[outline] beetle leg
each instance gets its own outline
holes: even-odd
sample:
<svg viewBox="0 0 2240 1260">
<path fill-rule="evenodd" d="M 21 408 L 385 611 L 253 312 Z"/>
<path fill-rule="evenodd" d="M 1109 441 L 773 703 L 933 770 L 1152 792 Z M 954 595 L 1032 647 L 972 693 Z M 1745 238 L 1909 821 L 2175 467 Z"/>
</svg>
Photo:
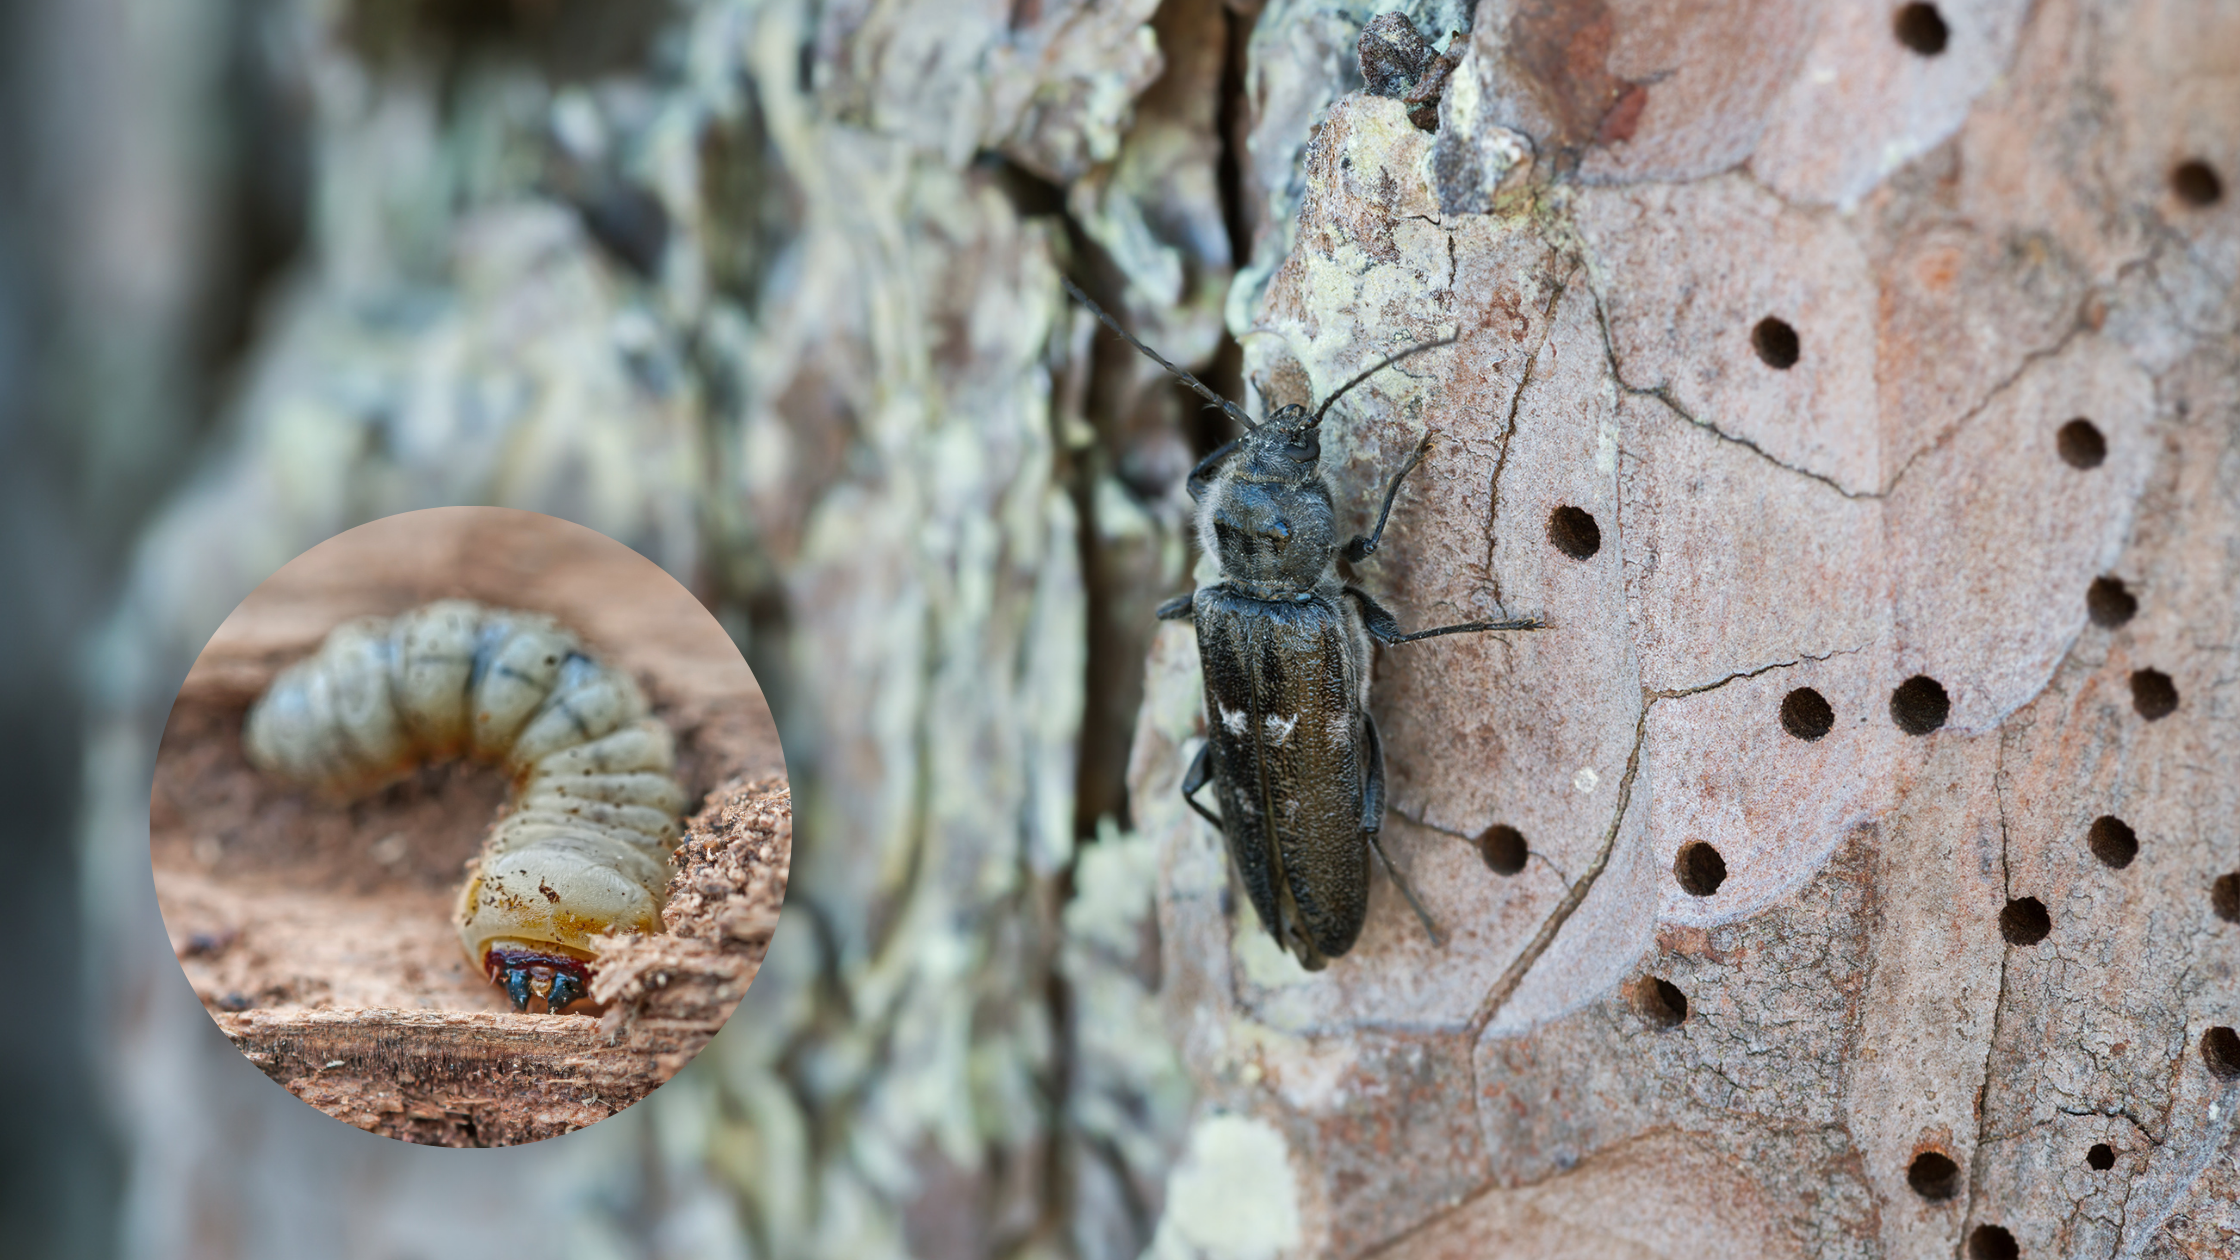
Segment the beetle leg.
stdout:
<svg viewBox="0 0 2240 1260">
<path fill-rule="evenodd" d="M 1382 847 L 1380 834 L 1385 808 L 1385 770 L 1381 742 L 1373 716 L 1364 714 L 1364 725 L 1368 770 L 1363 799 L 1362 827 L 1370 846 L 1391 879 L 1420 921 L 1436 947 L 1445 948 L 1446 938 Z"/>
<path fill-rule="evenodd" d="M 1220 466 L 1239 446 L 1241 439 L 1231 439 L 1206 456 L 1191 470 L 1186 480 L 1186 490 L 1194 503 L 1201 500 Z"/>
<path fill-rule="evenodd" d="M 1358 563 L 1375 552 L 1403 479 L 1426 456 L 1434 436 L 1428 432 L 1389 483 L 1376 524 L 1369 534 L 1357 536 L 1347 544 L 1344 555 L 1348 563 Z"/>
<path fill-rule="evenodd" d="M 1187 592 L 1160 604 L 1156 610 L 1155 617 L 1160 620 L 1194 620 L 1194 592 Z"/>
<path fill-rule="evenodd" d="M 1467 622 L 1400 635 L 1387 642 L 1396 644 L 1451 634 L 1470 632 L 1524 631 L 1546 628 L 1546 623 L 1535 619 L 1521 619 L 1487 622 Z"/>
<path fill-rule="evenodd" d="M 1181 792 L 1188 804 L 1202 817 L 1218 830 L 1222 829 L 1221 820 L 1205 808 L 1195 795 L 1213 778 L 1210 755 L 1212 746 L 1210 740 L 1202 744 L 1186 771 L 1181 784 Z"/>
<path fill-rule="evenodd" d="M 1372 836 L 1381 831 L 1385 813 L 1386 774 L 1380 736 L 1373 715 L 1363 713 L 1366 769 L 1361 820 L 1362 829 Z"/>
<path fill-rule="evenodd" d="M 1455 633 L 1545 629 L 1546 623 L 1531 618 L 1489 622 L 1467 622 L 1410 633 L 1402 633 L 1394 616 L 1358 587 L 1346 586 L 1345 594 L 1355 599 L 1360 606 L 1368 633 L 1379 643 L 1387 646 Z"/>
<path fill-rule="evenodd" d="M 1351 585 L 1344 587 L 1344 593 L 1356 601 L 1362 613 L 1366 629 L 1372 638 L 1381 644 L 1390 644 L 1398 640 L 1400 633 L 1395 617 L 1374 600 L 1367 592 Z"/>
</svg>

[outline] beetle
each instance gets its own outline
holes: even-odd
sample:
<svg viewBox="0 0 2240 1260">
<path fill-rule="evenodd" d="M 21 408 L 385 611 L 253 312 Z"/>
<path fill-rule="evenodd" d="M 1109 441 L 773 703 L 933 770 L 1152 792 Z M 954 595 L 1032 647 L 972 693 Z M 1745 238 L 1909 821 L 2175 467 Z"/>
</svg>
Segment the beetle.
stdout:
<svg viewBox="0 0 2240 1260">
<path fill-rule="evenodd" d="M 1066 278 L 1066 289 L 1111 329 L 1234 420 L 1245 432 L 1207 455 L 1187 476 L 1201 549 L 1217 557 L 1223 579 L 1165 602 L 1155 615 L 1194 624 L 1203 674 L 1207 736 L 1183 776 L 1181 791 L 1191 807 L 1222 833 L 1235 868 L 1264 926 L 1310 971 L 1351 949 L 1366 919 L 1369 855 L 1374 853 L 1437 945 L 1444 942 L 1434 922 L 1385 854 L 1379 838 L 1385 811 L 1385 766 L 1377 725 L 1368 710 L 1373 644 L 1391 646 L 1453 633 L 1540 630 L 1540 619 L 1473 621 L 1403 634 L 1394 616 L 1338 573 L 1338 559 L 1356 565 L 1375 553 L 1402 481 L 1428 454 L 1434 434 L 1427 433 L 1389 482 L 1373 529 L 1339 546 L 1331 485 L 1319 469 L 1319 427 L 1327 411 L 1349 389 L 1411 354 L 1452 343 L 1451 339 L 1419 345 L 1393 355 L 1349 380 L 1313 410 L 1287 403 L 1256 424 L 1237 406 L 1135 339 Z M 1210 783 L 1221 812 L 1217 817 L 1197 797 Z"/>
</svg>

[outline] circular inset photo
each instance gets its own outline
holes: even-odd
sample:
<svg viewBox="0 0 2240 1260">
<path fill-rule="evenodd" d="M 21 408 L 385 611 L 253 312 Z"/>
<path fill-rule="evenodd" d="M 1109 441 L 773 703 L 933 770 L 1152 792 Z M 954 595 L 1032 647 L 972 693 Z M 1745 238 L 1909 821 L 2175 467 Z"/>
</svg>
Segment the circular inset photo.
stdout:
<svg viewBox="0 0 2240 1260">
<path fill-rule="evenodd" d="M 370 1132 L 429 1145 L 494 1146 L 533 1141 L 583 1128 L 634 1103 L 675 1073 L 721 1028 L 754 977 L 777 921 L 790 862 L 791 804 L 777 732 L 762 691 L 727 633 L 683 586 L 623 544 L 559 519 L 507 509 L 450 507 L 395 516 L 340 534 L 285 565 L 228 616 L 188 673 L 159 745 L 151 798 L 150 849 L 159 907 L 183 972 L 214 1019 L 249 1061 L 313 1107 Z"/>
</svg>

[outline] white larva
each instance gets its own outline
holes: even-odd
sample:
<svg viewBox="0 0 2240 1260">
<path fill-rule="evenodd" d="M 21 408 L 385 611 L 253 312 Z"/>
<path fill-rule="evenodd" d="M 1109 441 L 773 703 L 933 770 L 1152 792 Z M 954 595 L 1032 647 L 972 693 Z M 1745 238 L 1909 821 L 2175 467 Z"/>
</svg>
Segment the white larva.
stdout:
<svg viewBox="0 0 2240 1260">
<path fill-rule="evenodd" d="M 666 726 L 647 717 L 645 699 L 632 680 L 586 654 L 573 634 L 542 615 L 446 599 L 391 619 L 362 618 L 335 628 L 314 654 L 282 671 L 249 711 L 243 736 L 248 759 L 262 772 L 344 796 L 357 796 L 399 778 L 420 763 L 460 756 L 499 763 L 519 784 L 509 809 L 494 826 L 461 890 L 456 918 L 467 954 L 523 1011 L 535 1000 L 555 1012 L 585 994 L 593 938 L 611 931 L 658 934 L 669 859 L 688 794 L 673 777 L 674 743 Z"/>
</svg>

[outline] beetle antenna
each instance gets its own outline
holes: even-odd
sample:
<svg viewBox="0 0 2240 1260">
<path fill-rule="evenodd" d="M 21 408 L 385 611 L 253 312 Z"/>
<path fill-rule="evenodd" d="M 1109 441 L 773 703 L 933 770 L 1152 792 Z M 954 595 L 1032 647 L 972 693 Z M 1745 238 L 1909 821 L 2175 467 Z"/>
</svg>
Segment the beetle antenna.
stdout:
<svg viewBox="0 0 2240 1260">
<path fill-rule="evenodd" d="M 1133 336 L 1092 300 L 1069 277 L 1060 275 L 1061 282 L 1070 294 L 1093 313 L 1109 328 L 1190 388 L 1215 405 L 1247 432 L 1257 428 L 1241 408 L 1209 388 L 1190 373 L 1170 362 Z"/>
<path fill-rule="evenodd" d="M 1450 337 L 1422 343 L 1388 356 L 1383 361 L 1353 377 L 1327 398 L 1315 412 L 1309 428 L 1319 425 L 1328 409 L 1348 391 L 1377 373 L 1416 353 L 1453 344 L 1458 341 L 1460 337 Z"/>
</svg>

